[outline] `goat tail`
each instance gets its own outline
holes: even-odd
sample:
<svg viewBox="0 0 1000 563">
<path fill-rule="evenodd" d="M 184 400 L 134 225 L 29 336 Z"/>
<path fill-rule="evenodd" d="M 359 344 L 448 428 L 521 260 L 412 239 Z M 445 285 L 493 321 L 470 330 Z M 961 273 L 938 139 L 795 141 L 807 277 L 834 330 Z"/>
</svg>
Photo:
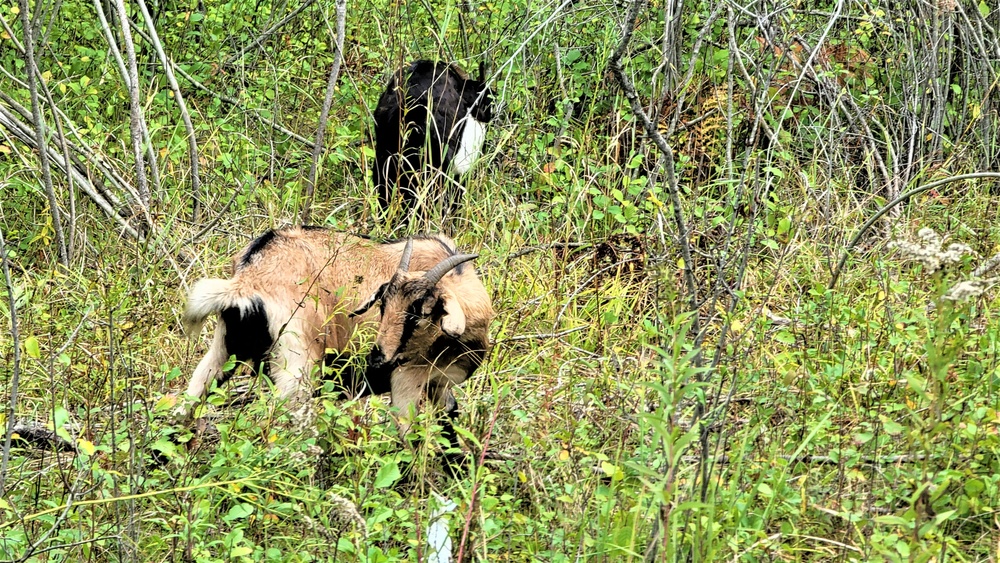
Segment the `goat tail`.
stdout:
<svg viewBox="0 0 1000 563">
<path fill-rule="evenodd" d="M 182 317 L 182 323 L 186 332 L 191 339 L 196 338 L 200 333 L 205 321 L 210 315 L 219 313 L 224 310 L 235 307 L 246 309 L 252 306 L 252 299 L 242 295 L 237 286 L 232 280 L 208 278 L 197 281 L 189 293 L 187 305 Z"/>
</svg>

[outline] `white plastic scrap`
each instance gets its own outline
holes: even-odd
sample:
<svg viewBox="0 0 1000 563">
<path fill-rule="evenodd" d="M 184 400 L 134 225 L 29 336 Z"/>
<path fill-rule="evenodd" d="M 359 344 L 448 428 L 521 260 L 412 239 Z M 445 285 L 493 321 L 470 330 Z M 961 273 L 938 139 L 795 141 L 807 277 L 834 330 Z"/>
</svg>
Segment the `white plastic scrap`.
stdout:
<svg viewBox="0 0 1000 563">
<path fill-rule="evenodd" d="M 429 548 L 429 552 L 426 561 L 430 563 L 450 563 L 452 559 L 452 541 L 449 534 L 449 520 L 448 515 L 457 508 L 457 504 L 453 501 L 434 492 L 433 495 L 438 506 L 432 512 L 426 533 Z"/>
</svg>

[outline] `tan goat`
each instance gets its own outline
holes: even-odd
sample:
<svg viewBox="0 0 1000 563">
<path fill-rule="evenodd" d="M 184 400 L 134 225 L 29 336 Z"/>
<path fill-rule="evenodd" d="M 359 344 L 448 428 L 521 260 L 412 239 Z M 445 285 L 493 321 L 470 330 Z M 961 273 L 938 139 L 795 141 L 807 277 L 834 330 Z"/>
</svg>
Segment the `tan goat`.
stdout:
<svg viewBox="0 0 1000 563">
<path fill-rule="evenodd" d="M 324 360 L 358 352 L 360 344 L 355 336 L 359 324 L 378 321 L 378 331 L 363 375 L 359 378 L 346 369 L 339 384 L 352 397 L 391 392 L 393 405 L 399 408 L 401 430 L 406 433 L 413 410 L 425 394 L 454 417 L 458 411 L 449 387 L 462 383 L 479 367 L 489 348 L 488 326 L 494 314 L 490 300 L 471 263 L 477 255 L 459 254 L 450 238 L 438 235 L 381 244 L 355 236 L 309 227 L 268 231 L 234 258 L 234 273 L 230 279 L 202 279 L 193 287 L 182 319 L 189 335 L 195 339 L 208 315 L 220 315 L 214 341 L 196 369 L 186 391 L 188 399 L 203 399 L 213 380 L 226 375 L 222 370 L 230 355 L 257 368 L 262 362 L 279 395 L 295 406 L 306 406 L 313 391 L 313 369 L 321 367 Z M 457 447 L 457 441 L 449 420 L 444 427 L 449 440 Z M 190 416 L 189 405 L 182 403 L 176 413 L 184 419 Z M 379 314 L 369 309 L 380 302 Z"/>
</svg>

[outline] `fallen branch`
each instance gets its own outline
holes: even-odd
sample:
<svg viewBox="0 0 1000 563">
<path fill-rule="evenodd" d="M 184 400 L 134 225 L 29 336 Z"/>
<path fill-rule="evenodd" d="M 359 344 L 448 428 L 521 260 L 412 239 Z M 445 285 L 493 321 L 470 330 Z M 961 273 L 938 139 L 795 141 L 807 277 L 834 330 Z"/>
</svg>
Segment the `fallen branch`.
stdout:
<svg viewBox="0 0 1000 563">
<path fill-rule="evenodd" d="M 161 256 L 170 262 L 178 272 L 177 260 L 186 263 L 190 262 L 190 258 L 182 252 L 173 253 L 163 243 L 162 232 L 156 229 L 147 213 L 140 211 L 139 215 L 144 221 L 143 233 L 134 227 L 128 219 L 117 211 L 112 203 L 104 196 L 91 180 L 92 175 L 85 165 L 75 160 L 67 163 L 60 152 L 49 146 L 44 146 L 51 163 L 67 175 L 71 175 L 77 186 L 110 218 L 114 221 L 123 232 L 139 242 L 144 243 L 152 241 L 155 249 Z M 35 151 L 40 150 L 29 126 L 21 121 L 4 106 L 0 104 L 0 125 L 8 130 L 19 140 Z M 88 163 L 97 163 L 96 158 L 89 158 Z M 80 149 L 66 141 L 75 151 Z"/>
<path fill-rule="evenodd" d="M 14 423 L 12 430 L 12 441 L 19 441 L 36 448 L 61 452 L 76 452 L 76 447 L 70 442 L 65 439 L 58 436 L 55 431 L 47 428 L 42 424 L 33 421 L 25 423 Z"/>
</svg>

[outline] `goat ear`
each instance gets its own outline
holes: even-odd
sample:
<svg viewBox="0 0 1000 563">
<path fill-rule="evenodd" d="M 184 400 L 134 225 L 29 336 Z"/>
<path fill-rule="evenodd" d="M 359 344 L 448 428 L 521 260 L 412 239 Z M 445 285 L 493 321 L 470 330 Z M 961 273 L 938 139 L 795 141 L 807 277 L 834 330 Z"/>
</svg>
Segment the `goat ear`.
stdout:
<svg viewBox="0 0 1000 563">
<path fill-rule="evenodd" d="M 449 292 L 443 292 L 441 296 L 441 303 L 444 310 L 444 314 L 440 320 L 440 329 L 447 335 L 454 338 L 458 338 L 465 332 L 466 326 L 466 317 L 457 299 Z"/>
<path fill-rule="evenodd" d="M 388 285 L 388 283 L 384 283 L 356 309 L 348 315 L 351 318 L 362 315 L 366 312 L 377 302 L 382 299 Z"/>
</svg>

